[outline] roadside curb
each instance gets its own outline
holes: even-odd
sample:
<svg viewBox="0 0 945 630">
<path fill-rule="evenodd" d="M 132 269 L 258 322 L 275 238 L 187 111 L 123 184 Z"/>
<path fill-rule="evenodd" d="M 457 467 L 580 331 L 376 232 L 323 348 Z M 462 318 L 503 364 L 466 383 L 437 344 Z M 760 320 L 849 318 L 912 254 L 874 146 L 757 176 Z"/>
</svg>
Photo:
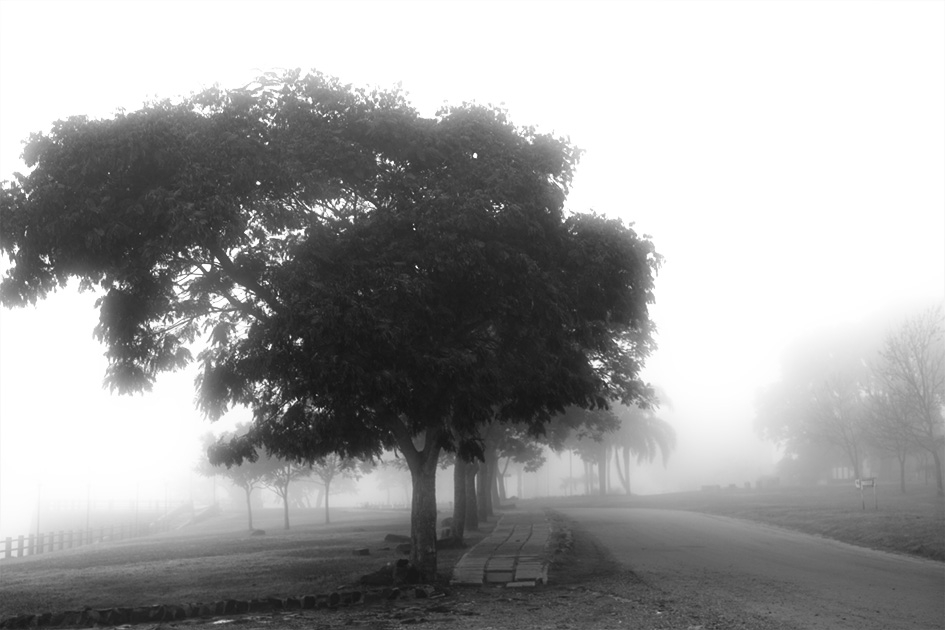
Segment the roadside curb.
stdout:
<svg viewBox="0 0 945 630">
<path fill-rule="evenodd" d="M 158 605 L 138 607 L 123 607 L 103 609 L 87 608 L 65 612 L 21 615 L 0 620 L 0 629 L 14 629 L 44 627 L 61 627 L 124 626 L 129 624 L 174 622 L 199 618 L 204 619 L 252 613 L 277 613 L 305 610 L 333 609 L 413 597 L 417 599 L 435 599 L 449 595 L 440 588 L 423 584 L 367 590 L 361 589 L 347 589 L 325 594 L 283 598 L 272 597 L 246 600 L 227 599 L 207 604 Z"/>
</svg>

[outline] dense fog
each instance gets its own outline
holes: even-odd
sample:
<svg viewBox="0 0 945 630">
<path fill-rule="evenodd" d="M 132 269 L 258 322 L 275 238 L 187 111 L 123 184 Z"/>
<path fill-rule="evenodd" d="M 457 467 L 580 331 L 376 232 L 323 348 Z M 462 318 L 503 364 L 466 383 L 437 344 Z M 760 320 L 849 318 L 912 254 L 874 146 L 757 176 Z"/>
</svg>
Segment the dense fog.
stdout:
<svg viewBox="0 0 945 630">
<path fill-rule="evenodd" d="M 665 463 L 659 453 L 649 462 L 630 458 L 629 485 L 634 494 L 688 491 L 711 485 L 742 488 L 774 474 L 784 451 L 758 427 L 758 400 L 768 388 L 800 372 L 811 378 L 831 361 L 858 361 L 904 318 L 941 302 L 945 281 L 943 58 L 941 21 L 911 15 L 935 3 L 896 12 L 892 4 L 766 4 L 762 16 L 741 13 L 742 4 L 689 4 L 683 20 L 672 3 L 564 3 L 545 8 L 528 2 L 499 7 L 454 3 L 441 7 L 443 23 L 425 25 L 410 15 L 430 6 L 371 4 L 372 20 L 358 28 L 358 39 L 372 44 L 352 47 L 351 28 L 321 28 L 313 39 L 310 22 L 363 23 L 363 3 L 291 5 L 306 15 L 280 20 L 279 30 L 260 30 L 253 12 L 219 15 L 219 4 L 188 5 L 187 16 L 142 1 L 110 25 L 90 3 L 9 3 L 0 22 L 0 160 L 0 181 L 26 169 L 18 155 L 28 135 L 70 115 L 107 116 L 118 108 L 136 109 L 147 96 L 175 97 L 217 82 L 237 88 L 262 68 L 315 68 L 357 84 L 403 85 L 420 110 L 430 116 L 443 101 L 504 103 L 513 122 L 569 136 L 584 152 L 567 205 L 621 218 L 649 236 L 664 259 L 650 312 L 659 348 L 648 360 L 642 376 L 665 394 L 652 416 L 672 426 L 677 440 Z M 223 480 L 200 475 L 203 435 L 231 431 L 250 414 L 238 408 L 213 425 L 194 408 L 193 368 L 162 376 L 152 392 L 122 398 L 103 388 L 104 348 L 92 339 L 96 297 L 71 284 L 34 306 L 0 312 L 0 538 L 109 520 L 157 518 L 186 503 L 241 511 L 245 497 Z M 543 468 L 519 475 L 514 465 L 505 481 L 509 498 L 577 494 L 588 490 L 584 464 L 576 453 L 547 451 Z M 333 506 L 404 505 L 409 497 L 389 469 L 365 473 L 329 497 Z M 442 470 L 437 497 L 445 505 L 452 496 L 451 472 Z M 50 49 L 35 46 L 27 23 L 42 22 Z M 279 506 L 275 494 L 259 493 L 265 506 Z M 614 467 L 610 491 L 625 492 Z M 298 505 L 318 505 L 316 487 Z M 234 50 L 231 41 L 254 42 Z"/>
</svg>

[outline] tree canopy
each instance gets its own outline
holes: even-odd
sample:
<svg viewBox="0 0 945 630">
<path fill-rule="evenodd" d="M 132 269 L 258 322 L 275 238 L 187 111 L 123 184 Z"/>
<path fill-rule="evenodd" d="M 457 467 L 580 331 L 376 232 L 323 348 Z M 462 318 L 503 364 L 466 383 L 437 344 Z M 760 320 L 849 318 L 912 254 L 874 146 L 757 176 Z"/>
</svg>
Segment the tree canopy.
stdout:
<svg viewBox="0 0 945 630">
<path fill-rule="evenodd" d="M 905 459 L 919 451 L 926 451 L 934 461 L 938 490 L 942 494 L 941 448 L 945 442 L 942 410 L 945 405 L 945 338 L 941 307 L 912 315 L 883 336 L 877 331 L 831 333 L 796 346 L 782 366 L 782 379 L 760 392 L 757 402 L 756 428 L 763 437 L 784 445 L 788 456 L 784 463 L 811 482 L 837 462 L 836 454 L 842 454 L 858 478 L 865 455 L 874 460 L 877 452 L 896 455 L 900 466 L 900 489 L 905 492 Z"/>
<path fill-rule="evenodd" d="M 5 306 L 34 302 L 72 277 L 99 293 L 97 336 L 107 347 L 107 384 L 120 393 L 147 390 L 159 373 L 199 361 L 198 404 L 213 419 L 235 404 L 254 410 L 253 440 L 282 456 L 307 460 L 330 453 L 362 458 L 396 446 L 414 473 L 414 560 L 426 574 L 435 571 L 435 503 L 431 482 L 439 452 L 477 434 L 478 425 L 498 418 L 538 426 L 568 406 L 600 407 L 615 399 L 630 403 L 646 395 L 638 373 L 652 346 L 648 312 L 660 259 L 651 242 L 620 222 L 595 214 L 567 213 L 563 206 L 580 153 L 566 140 L 513 125 L 501 109 L 469 104 L 443 109 L 431 118 L 420 117 L 399 91 L 354 89 L 322 74 L 269 73 L 239 90 L 213 88 L 177 101 L 162 101 L 102 121 L 76 117 L 54 123 L 51 133 L 32 135 L 23 154 L 32 171 L 0 189 L 0 247 L 13 262 L 0 288 Z"/>
</svg>

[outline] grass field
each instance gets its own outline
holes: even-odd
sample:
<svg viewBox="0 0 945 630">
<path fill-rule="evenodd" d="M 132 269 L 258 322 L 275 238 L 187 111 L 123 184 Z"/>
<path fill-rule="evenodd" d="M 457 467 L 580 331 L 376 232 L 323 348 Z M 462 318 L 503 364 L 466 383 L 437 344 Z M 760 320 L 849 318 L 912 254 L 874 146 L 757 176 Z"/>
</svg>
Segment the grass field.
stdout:
<svg viewBox="0 0 945 630">
<path fill-rule="evenodd" d="M 407 534 L 409 530 L 409 512 L 402 511 L 335 510 L 332 525 L 323 525 L 321 510 L 303 511 L 293 515 L 293 530 L 281 529 L 281 510 L 268 510 L 254 515 L 254 524 L 268 532 L 262 536 L 249 536 L 242 513 L 227 514 L 182 530 L 136 539 L 99 544 L 32 557 L 0 561 L 0 620 L 17 614 L 80 609 L 86 606 L 97 608 L 148 606 L 153 604 L 206 602 L 274 596 L 283 597 L 330 592 L 401 557 L 384 538 L 387 533 Z M 758 521 L 877 549 L 909 554 L 945 561 L 945 503 L 929 487 L 913 487 L 903 496 L 895 486 L 879 486 L 876 510 L 868 490 L 865 511 L 858 491 L 845 485 L 812 488 L 786 488 L 766 490 L 726 490 L 646 496 L 576 497 L 519 502 L 519 506 L 620 506 L 684 509 Z M 442 550 L 439 555 L 440 571 L 447 574 L 465 550 Z M 491 523 L 468 541 L 473 544 L 491 529 Z M 353 556 L 354 548 L 369 548 L 370 556 Z"/>
<path fill-rule="evenodd" d="M 293 528 L 288 531 L 283 530 L 281 509 L 254 511 L 254 525 L 266 531 L 265 535 L 250 536 L 243 513 L 227 514 L 181 530 L 135 539 L 102 543 L 30 557 L 0 561 L 0 620 L 18 614 L 93 608 L 128 607 L 257 598 L 272 596 L 284 597 L 326 593 L 357 582 L 359 578 L 401 557 L 391 543 L 384 542 L 385 534 L 409 534 L 409 511 L 333 510 L 331 525 L 322 524 L 322 510 L 299 511 L 293 515 Z M 465 550 L 440 550 L 440 570 L 448 572 Z M 357 548 L 369 548 L 370 556 L 353 555 Z"/>
<path fill-rule="evenodd" d="M 945 561 L 945 500 L 936 496 L 934 486 L 910 486 L 906 494 L 899 493 L 898 485 L 878 485 L 875 500 L 871 489 L 864 490 L 865 511 L 860 492 L 851 485 L 776 488 L 762 490 L 728 489 L 644 496 L 571 497 L 555 500 L 562 505 L 602 505 L 681 509 L 746 519 L 826 537 L 866 547 Z"/>
</svg>

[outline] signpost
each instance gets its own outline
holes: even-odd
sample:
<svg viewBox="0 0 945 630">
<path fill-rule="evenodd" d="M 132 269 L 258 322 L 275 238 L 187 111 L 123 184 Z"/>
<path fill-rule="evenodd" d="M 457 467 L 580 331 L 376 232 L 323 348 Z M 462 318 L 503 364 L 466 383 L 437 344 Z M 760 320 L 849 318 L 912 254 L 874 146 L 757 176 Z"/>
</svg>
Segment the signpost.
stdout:
<svg viewBox="0 0 945 630">
<path fill-rule="evenodd" d="M 871 478 L 857 479 L 855 481 L 855 485 L 860 491 L 861 495 L 862 509 L 865 510 L 865 506 L 864 487 L 869 487 L 873 488 L 874 502 L 874 509 L 878 509 L 878 504 L 876 494 L 876 477 L 869 477 Z"/>
</svg>

